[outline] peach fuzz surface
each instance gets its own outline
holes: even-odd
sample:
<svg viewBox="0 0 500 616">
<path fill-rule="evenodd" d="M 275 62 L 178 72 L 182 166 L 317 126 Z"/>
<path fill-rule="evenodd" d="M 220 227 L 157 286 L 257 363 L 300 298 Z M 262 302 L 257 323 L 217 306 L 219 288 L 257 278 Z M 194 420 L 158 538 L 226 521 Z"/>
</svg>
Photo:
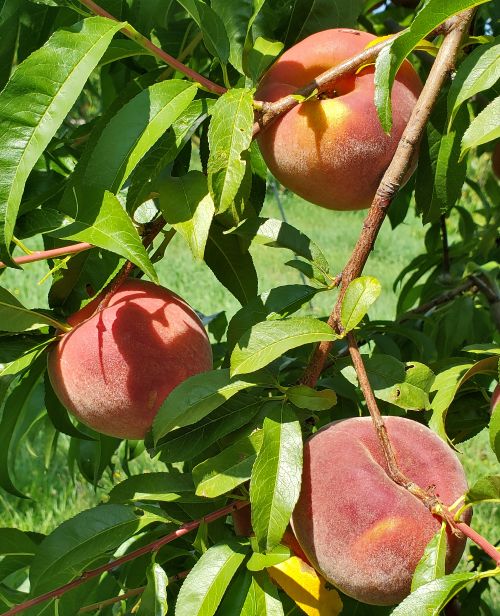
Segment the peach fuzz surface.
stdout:
<svg viewBox="0 0 500 616">
<path fill-rule="evenodd" d="M 389 477 L 385 459 L 370 418 L 352 418 L 330 424 L 319 431 L 306 442 L 304 452 L 304 467 L 301 493 L 292 517 L 292 526 L 298 541 L 311 564 L 329 581 L 346 594 L 360 601 L 375 605 L 390 605 L 399 603 L 409 594 L 412 576 L 428 542 L 441 527 L 441 522 L 415 497 Z M 459 461 L 452 449 L 428 428 L 414 421 L 398 417 L 386 417 L 385 422 L 401 470 L 420 487 L 435 485 L 435 492 L 445 505 L 452 505 L 467 489 L 466 477 Z M 465 547 L 465 538 L 447 532 L 446 568 L 449 573 L 456 567 Z M 463 520 L 469 522 L 471 513 L 468 509 Z"/>
<path fill-rule="evenodd" d="M 393 126 L 390 136 L 384 133 L 377 115 L 374 103 L 374 66 L 365 67 L 359 73 L 339 79 L 332 85 L 330 91 L 301 103 L 279 118 L 259 136 L 258 141 L 263 156 L 270 170 L 283 185 L 310 202 L 335 210 L 355 210 L 369 207 L 382 177 L 392 158 L 422 87 L 420 80 L 410 63 L 405 61 L 397 75 L 392 92 Z M 369 33 L 348 29 L 332 29 L 313 34 L 286 51 L 263 76 L 254 99 L 272 102 L 292 93 L 310 82 L 322 72 L 361 52 L 375 37 Z"/>
<path fill-rule="evenodd" d="M 171 390 L 190 376 L 212 369 L 211 347 L 201 321 L 187 303 L 170 290 L 145 281 L 129 279 L 124 282 L 102 311 L 92 314 L 103 297 L 97 298 L 67 320 L 75 328 L 62 336 L 60 340 L 49 352 L 48 369 L 50 380 L 57 395 L 66 408 L 85 424 L 102 433 L 122 438 L 140 439 L 144 437 L 158 409 Z"/>
</svg>

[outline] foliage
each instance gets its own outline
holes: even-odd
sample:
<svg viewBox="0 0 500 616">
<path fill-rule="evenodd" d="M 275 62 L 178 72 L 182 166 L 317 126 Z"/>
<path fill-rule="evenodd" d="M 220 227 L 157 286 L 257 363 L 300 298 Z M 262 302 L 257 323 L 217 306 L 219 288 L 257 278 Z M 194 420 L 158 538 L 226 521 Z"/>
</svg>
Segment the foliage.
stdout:
<svg viewBox="0 0 500 616">
<path fill-rule="evenodd" d="M 324 590 L 314 573 L 308 571 L 299 600 L 287 576 L 299 579 L 300 569 L 281 543 L 301 487 L 302 440 L 330 421 L 366 412 L 355 372 L 346 357 L 345 333 L 355 331 L 361 345 L 370 383 L 383 414 L 406 415 L 429 426 L 456 446 L 487 428 L 499 460 L 498 413 L 489 414 L 489 396 L 499 376 L 499 266 L 500 186 L 485 160 L 498 142 L 498 9 L 492 1 L 428 0 L 415 10 L 371 1 L 240 0 L 102 1 L 101 6 L 121 21 L 93 15 L 78 0 L 0 0 L 0 256 L 11 268 L 25 240 L 37 239 L 48 250 L 79 241 L 94 245 L 88 252 L 50 260 L 49 311 L 26 306 L 0 285 L 0 488 L 23 499 L 14 471 L 15 455 L 40 431 L 37 447 L 54 462 L 59 437 L 67 442 L 67 464 L 73 476 L 109 488 L 108 502 L 78 513 L 48 535 L 0 528 L 0 611 L 78 578 L 82 573 L 157 540 L 186 522 L 197 520 L 233 500 L 250 500 L 254 537 L 236 537 L 233 519 L 220 519 L 83 584 L 27 613 L 75 615 L 83 605 L 109 600 L 131 589 L 145 589 L 99 610 L 101 614 L 229 614 L 298 614 L 305 610 L 303 592 L 311 592 L 337 613 L 358 614 L 367 607 Z M 253 136 L 253 93 L 261 75 L 280 52 L 312 33 L 331 27 L 358 27 L 382 36 L 410 27 L 378 56 L 376 103 L 383 127 L 390 128 L 390 86 L 399 65 L 409 54 L 425 83 L 435 51 L 444 39 L 438 26 L 457 12 L 479 6 L 450 85 L 442 91 L 423 136 L 415 178 L 402 189 L 388 211 L 393 233 L 404 236 L 406 211 L 414 207 L 426 225 L 425 246 L 402 270 L 393 285 L 398 295 L 396 319 L 374 320 L 367 316 L 382 290 L 378 279 L 367 275 L 350 282 L 339 311 L 344 332 L 335 334 L 322 316 L 308 314 L 307 303 L 319 293 L 333 306 L 338 296 L 336 278 L 346 263 L 329 263 L 320 247 L 287 221 L 261 217 L 268 175 Z M 134 275 L 156 280 L 158 264 L 168 263 L 172 234 L 178 233 L 193 255 L 242 306 L 232 314 L 224 310 L 204 318 L 213 343 L 215 370 L 185 380 L 163 403 L 144 445 L 162 468 L 158 473 L 130 473 L 131 462 L 143 452 L 142 444 L 102 436 L 75 422 L 55 397 L 46 376 L 46 351 L 70 315 L 106 286 L 126 260 L 135 265 Z M 413 592 L 393 613 L 438 613 L 453 596 L 488 613 L 481 596 L 492 573 L 476 553 L 465 572 L 444 576 L 442 534 L 430 543 L 414 577 Z M 283 267 L 300 272 L 303 284 L 282 284 L 262 290 L 251 252 L 257 244 L 285 250 Z M 174 69 L 143 43 L 141 35 L 228 91 L 220 96 Z M 297 385 L 307 367 L 314 343 L 333 341 L 328 361 L 316 388 Z M 498 476 L 482 477 L 465 497 L 465 504 L 498 501 Z M 161 216 L 166 223 L 154 243 L 142 242 Z M 113 471 L 119 465 L 128 476 L 119 483 Z M 119 30 L 126 25 L 131 41 Z"/>
</svg>

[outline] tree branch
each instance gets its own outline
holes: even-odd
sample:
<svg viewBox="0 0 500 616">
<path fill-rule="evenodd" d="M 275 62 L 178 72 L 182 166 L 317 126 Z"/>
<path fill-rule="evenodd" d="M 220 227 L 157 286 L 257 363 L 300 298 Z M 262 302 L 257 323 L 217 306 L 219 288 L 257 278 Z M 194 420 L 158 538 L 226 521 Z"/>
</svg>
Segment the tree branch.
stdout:
<svg viewBox="0 0 500 616">
<path fill-rule="evenodd" d="M 178 538 L 183 536 L 196 529 L 203 523 L 209 523 L 225 516 L 249 505 L 247 501 L 236 501 L 207 515 L 200 519 L 183 524 L 180 528 L 164 537 L 135 550 L 121 557 L 111 561 L 97 568 L 83 572 L 80 577 L 60 587 L 17 605 L 4 613 L 4 616 L 12 616 L 44 602 L 61 596 L 67 592 L 96 577 L 138 557 L 149 553 L 158 551 L 160 548 Z"/>
<path fill-rule="evenodd" d="M 205 87 L 209 91 L 219 95 L 227 92 L 225 88 L 213 82 L 190 68 L 152 43 L 151 41 L 131 27 L 125 27 L 120 30 L 124 35 L 133 40 L 141 46 L 149 51 L 175 69 Z M 115 21 L 120 21 L 92 0 L 80 0 L 78 1 L 92 11 L 95 15 L 99 15 Z"/>
<path fill-rule="evenodd" d="M 395 154 L 380 183 L 370 208 L 354 250 L 342 273 L 342 281 L 338 299 L 327 322 L 331 327 L 340 332 L 340 309 L 347 287 L 352 280 L 360 275 L 372 250 L 390 204 L 398 191 L 407 172 L 433 108 L 448 74 L 453 70 L 463 37 L 474 14 L 474 10 L 468 10 L 449 20 L 447 32 L 425 84 L 396 150 Z M 331 342 L 325 340 L 316 347 L 302 380 L 304 384 L 314 387 L 320 375 L 331 347 Z"/>
<path fill-rule="evenodd" d="M 13 258 L 13 261 L 17 264 L 22 264 L 55 258 L 66 255 L 78 253 L 93 248 L 93 245 L 86 243 L 80 243 L 49 250 L 32 252 L 31 254 Z M 0 262 L 0 269 L 7 267 L 6 263 Z"/>
</svg>

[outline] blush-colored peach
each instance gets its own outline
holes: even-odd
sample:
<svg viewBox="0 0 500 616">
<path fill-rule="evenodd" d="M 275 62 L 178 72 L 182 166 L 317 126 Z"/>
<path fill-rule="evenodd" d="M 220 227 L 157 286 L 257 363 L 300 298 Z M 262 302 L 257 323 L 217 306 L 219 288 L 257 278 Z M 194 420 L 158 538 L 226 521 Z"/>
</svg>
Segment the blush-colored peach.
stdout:
<svg viewBox="0 0 500 616">
<path fill-rule="evenodd" d="M 169 290 L 149 282 L 129 279 L 124 282 L 102 311 L 94 313 L 102 297 L 98 298 L 67 320 L 74 328 L 63 336 L 49 352 L 48 369 L 50 379 L 56 394 L 69 411 L 85 424 L 102 433 L 116 437 L 136 439 L 143 438 L 148 430 L 159 407 L 172 389 L 189 377 L 212 368 L 211 347 L 201 321 L 185 301 Z"/>
<path fill-rule="evenodd" d="M 369 207 L 382 177 L 392 158 L 422 87 L 418 76 L 407 60 L 399 70 L 392 91 L 393 127 L 389 136 L 383 132 L 374 104 L 374 66 L 368 66 L 355 75 L 350 75 L 336 81 L 329 92 L 305 101 L 282 116 L 260 134 L 258 141 L 263 156 L 270 170 L 283 185 L 312 203 L 334 210 L 355 210 Z M 332 29 L 313 34 L 286 51 L 265 74 L 255 95 L 256 100 L 272 102 L 292 93 L 313 80 L 319 74 L 362 51 L 375 37 L 369 33 L 348 29 Z"/>
<path fill-rule="evenodd" d="M 399 603 L 409 594 L 412 576 L 428 542 L 440 528 L 441 522 L 414 496 L 391 480 L 383 453 L 370 418 L 352 418 L 330 424 L 311 437 L 305 444 L 303 480 L 300 497 L 292 517 L 293 530 L 301 547 L 311 564 L 329 581 L 345 593 L 362 602 L 377 605 L 389 605 Z M 398 417 L 388 417 L 384 420 L 401 469 L 413 482 L 424 488 L 435 485 L 436 493 L 444 504 L 451 505 L 468 489 L 465 474 L 453 450 L 428 428 L 414 421 Z M 446 566 L 448 573 L 456 567 L 465 546 L 465 539 L 448 532 Z M 468 511 L 464 521 L 471 519 Z"/>
</svg>

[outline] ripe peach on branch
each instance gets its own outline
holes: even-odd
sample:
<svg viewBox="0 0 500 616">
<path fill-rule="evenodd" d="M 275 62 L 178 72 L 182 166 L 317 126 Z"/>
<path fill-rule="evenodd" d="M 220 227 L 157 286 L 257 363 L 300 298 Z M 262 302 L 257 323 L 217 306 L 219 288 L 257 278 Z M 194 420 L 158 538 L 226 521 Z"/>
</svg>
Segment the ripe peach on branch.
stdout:
<svg viewBox="0 0 500 616">
<path fill-rule="evenodd" d="M 176 386 L 189 377 L 212 368 L 211 347 L 201 321 L 186 302 L 170 290 L 146 281 L 128 279 L 122 283 L 105 308 L 95 311 L 102 297 L 98 297 L 67 320 L 74 328 L 64 335 L 49 352 L 48 370 L 53 389 L 66 408 L 85 424 L 102 433 L 122 438 L 140 439 L 145 436 L 161 403 Z"/>
</svg>

